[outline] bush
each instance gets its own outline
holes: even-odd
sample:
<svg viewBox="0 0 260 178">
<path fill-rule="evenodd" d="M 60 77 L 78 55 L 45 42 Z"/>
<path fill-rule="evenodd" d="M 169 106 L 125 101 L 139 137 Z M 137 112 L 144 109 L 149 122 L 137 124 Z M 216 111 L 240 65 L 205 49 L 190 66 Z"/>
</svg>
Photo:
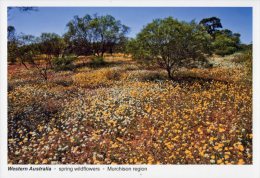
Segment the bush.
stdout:
<svg viewBox="0 0 260 178">
<path fill-rule="evenodd" d="M 56 71 L 69 70 L 73 70 L 74 68 L 73 62 L 77 59 L 76 58 L 75 56 L 68 56 L 64 57 L 54 58 L 52 62 L 53 62 L 55 72 Z"/>
<path fill-rule="evenodd" d="M 216 54 L 223 56 L 232 54 L 238 51 L 239 49 L 240 39 L 238 34 L 234 33 L 229 30 L 223 30 L 216 33 L 216 37 L 212 44 L 213 49 Z"/>
<path fill-rule="evenodd" d="M 95 56 L 90 60 L 92 60 L 90 64 L 92 68 L 93 67 L 100 67 L 105 65 L 107 63 L 103 60 L 105 59 L 101 56 Z"/>
<path fill-rule="evenodd" d="M 238 50 L 234 47 L 224 47 L 220 49 L 216 49 L 215 52 L 216 54 L 222 56 L 223 58 L 223 56 L 232 54 L 236 52 Z"/>
</svg>

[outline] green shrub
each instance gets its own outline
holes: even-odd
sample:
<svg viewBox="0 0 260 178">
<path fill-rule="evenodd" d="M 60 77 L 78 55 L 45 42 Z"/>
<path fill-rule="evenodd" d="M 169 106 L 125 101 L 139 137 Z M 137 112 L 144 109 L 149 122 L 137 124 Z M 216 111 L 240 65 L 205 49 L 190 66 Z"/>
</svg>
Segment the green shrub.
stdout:
<svg viewBox="0 0 260 178">
<path fill-rule="evenodd" d="M 92 59 L 91 63 L 90 63 L 92 67 L 98 67 L 103 66 L 107 63 L 103 60 L 105 59 L 101 56 L 94 56 Z"/>
<path fill-rule="evenodd" d="M 76 59 L 76 57 L 74 56 L 66 56 L 64 57 L 54 58 L 53 60 L 54 70 L 58 71 L 67 70 L 72 70 L 74 69 L 74 65 L 73 63 Z"/>
<path fill-rule="evenodd" d="M 236 52 L 238 50 L 234 47 L 224 47 L 220 49 L 216 49 L 215 52 L 217 55 L 223 56 L 232 54 Z"/>
<path fill-rule="evenodd" d="M 215 39 L 212 44 L 212 46 L 214 50 L 215 54 L 217 54 L 223 56 L 232 54 L 238 51 L 239 50 L 240 40 L 240 35 L 229 30 L 222 30 L 215 34 Z"/>
</svg>

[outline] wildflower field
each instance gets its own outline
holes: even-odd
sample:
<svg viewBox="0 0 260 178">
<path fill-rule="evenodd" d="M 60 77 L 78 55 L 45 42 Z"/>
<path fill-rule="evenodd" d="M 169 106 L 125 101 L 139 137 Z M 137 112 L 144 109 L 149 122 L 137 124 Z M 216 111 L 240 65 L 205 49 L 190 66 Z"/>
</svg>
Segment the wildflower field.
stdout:
<svg viewBox="0 0 260 178">
<path fill-rule="evenodd" d="M 105 55 L 105 64 L 100 66 L 91 66 L 87 57 L 79 57 L 75 63 L 75 69 L 66 71 L 50 71 L 49 78 L 46 82 L 37 74 L 38 70 L 27 70 L 21 64 L 8 65 L 8 164 L 252 164 L 252 80 L 245 64 L 237 61 L 239 54 L 223 57 L 213 56 L 210 60 L 213 65 L 212 68 L 181 69 L 176 75 L 176 80 L 169 80 L 164 70 L 155 70 L 150 66 L 142 64 L 123 54 Z"/>
</svg>

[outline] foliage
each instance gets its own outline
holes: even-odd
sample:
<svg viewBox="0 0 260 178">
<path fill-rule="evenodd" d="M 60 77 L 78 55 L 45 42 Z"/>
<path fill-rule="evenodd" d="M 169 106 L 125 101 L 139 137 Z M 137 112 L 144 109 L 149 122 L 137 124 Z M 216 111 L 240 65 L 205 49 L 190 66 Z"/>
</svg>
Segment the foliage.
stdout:
<svg viewBox="0 0 260 178">
<path fill-rule="evenodd" d="M 201 20 L 199 24 L 203 25 L 206 29 L 209 34 L 215 39 L 215 33 L 219 30 L 217 29 L 222 28 L 221 20 L 219 18 L 215 17 L 211 17 L 209 18 L 205 18 Z"/>
<path fill-rule="evenodd" d="M 17 58 L 18 58 L 20 63 L 24 65 L 27 69 L 29 69 L 27 65 L 28 63 L 31 64 L 35 64 L 35 59 L 36 57 L 39 53 L 39 49 L 37 44 L 37 40 L 34 36 L 30 35 L 21 35 L 23 36 L 19 36 L 19 39 L 17 49 L 17 54 L 18 52 Z"/>
<path fill-rule="evenodd" d="M 20 11 L 21 12 L 25 12 L 36 11 L 39 9 L 35 7 L 8 7 L 8 12 L 7 10 L 8 15 L 7 13 L 8 17 L 8 19 L 11 15 L 13 10 L 16 9 Z"/>
<path fill-rule="evenodd" d="M 35 11 L 39 10 L 35 7 L 8 7 L 8 12 L 14 9 L 17 9 L 22 12 Z"/>
<path fill-rule="evenodd" d="M 222 30 L 216 33 L 216 35 L 215 39 L 212 44 L 214 51 L 217 54 L 223 56 L 227 55 L 232 54 L 239 50 L 240 40 L 240 34 L 236 33 L 233 33 L 232 31 L 225 29 L 226 30 Z"/>
<path fill-rule="evenodd" d="M 214 51 L 214 53 L 219 55 L 223 56 L 235 53 L 236 52 L 241 49 L 240 38 L 240 34 L 236 33 L 234 33 L 230 30 L 227 29 L 221 30 L 218 29 L 222 28 L 221 20 L 219 18 L 215 17 L 209 17 L 211 18 L 206 18 L 201 20 L 200 23 L 202 25 L 206 28 L 208 33 L 213 37 L 212 43 L 212 47 Z"/>
<path fill-rule="evenodd" d="M 8 32 L 8 60 L 12 63 L 19 61 L 26 69 L 30 70 L 30 68 L 36 68 L 38 71 L 38 73 L 44 80 L 48 81 L 48 74 L 49 70 L 53 68 L 53 61 L 55 64 L 55 69 L 58 70 L 68 69 L 72 67 L 72 65 L 69 66 L 69 64 L 72 59 L 67 57 L 61 59 L 57 59 L 63 54 L 65 46 L 64 40 L 58 35 L 54 33 L 44 33 L 38 38 L 31 35 L 24 35 L 24 34 L 17 36 L 15 33 L 15 28 L 10 26 L 9 25 Z M 56 60 L 52 60 L 53 56 L 56 56 Z M 40 59 L 38 58 L 40 55 Z"/>
<path fill-rule="evenodd" d="M 54 70 L 58 71 L 65 70 L 73 70 L 75 66 L 74 67 L 73 63 L 76 59 L 76 57 L 74 56 L 65 56 L 63 57 L 57 57 L 52 60 L 52 62 L 54 66 Z"/>
<path fill-rule="evenodd" d="M 15 27 L 13 26 L 8 26 L 8 30 L 7 28 L 8 32 L 8 41 L 11 41 L 15 39 L 16 38 L 15 33 Z"/>
<path fill-rule="evenodd" d="M 146 49 L 144 45 L 140 40 L 136 39 L 130 39 L 127 44 L 126 51 L 127 53 L 131 54 L 134 59 L 149 60 L 149 62 L 152 58 L 150 56 L 150 51 Z"/>
<path fill-rule="evenodd" d="M 104 61 L 104 57 L 100 56 L 95 56 L 93 57 L 92 57 L 90 65 L 92 66 L 90 67 L 100 67 L 105 65 L 107 63 Z"/>
<path fill-rule="evenodd" d="M 204 56 L 204 54 L 208 53 L 209 51 L 210 36 L 206 33 L 204 28 L 193 21 L 189 23 L 184 22 L 180 22 L 170 17 L 167 18 L 155 20 L 147 25 L 137 36 L 136 40 L 131 41 L 129 45 L 135 47 L 132 51 L 133 55 L 140 58 L 144 57 L 156 60 L 160 67 L 165 69 L 167 72 L 169 77 L 173 79 L 173 73 L 180 67 L 190 67 L 195 65 L 195 62 L 200 61 L 206 63 Z"/>
<path fill-rule="evenodd" d="M 129 28 L 121 23 L 118 19 L 117 21 L 112 15 L 100 16 L 96 15 L 92 16 L 86 15 L 81 18 L 77 16 L 67 24 L 68 31 L 65 35 L 66 39 L 70 43 L 71 47 L 75 49 L 75 53 L 81 51 L 80 53 L 88 54 L 92 54 L 103 57 L 104 53 L 108 52 L 112 53 L 114 48 L 118 44 L 122 43 L 125 39 L 125 35 L 128 32 Z"/>
<path fill-rule="evenodd" d="M 18 45 L 18 40 L 15 32 L 15 28 L 12 26 L 8 26 L 8 45 L 7 43 L 8 47 L 8 62 L 11 62 L 9 63 L 13 64 L 17 61 L 18 53 L 18 49 L 17 51 Z"/>
<path fill-rule="evenodd" d="M 42 33 L 39 39 L 39 45 L 41 53 L 44 54 L 49 55 L 49 57 L 53 56 L 58 57 L 64 52 L 65 46 L 66 45 L 63 39 L 58 35 L 54 33 Z"/>
</svg>

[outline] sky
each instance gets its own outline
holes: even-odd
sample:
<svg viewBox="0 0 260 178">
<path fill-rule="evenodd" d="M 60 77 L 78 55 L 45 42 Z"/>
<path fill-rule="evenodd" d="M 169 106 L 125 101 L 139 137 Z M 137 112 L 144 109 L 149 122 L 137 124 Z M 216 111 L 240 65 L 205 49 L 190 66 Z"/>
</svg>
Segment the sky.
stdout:
<svg viewBox="0 0 260 178">
<path fill-rule="evenodd" d="M 153 19 L 169 17 L 170 16 L 179 20 L 189 22 L 192 20 L 199 22 L 201 19 L 215 16 L 221 19 L 221 21 L 223 28 L 232 30 L 235 33 L 240 33 L 242 43 L 246 43 L 248 44 L 252 42 L 252 8 L 248 7 L 39 7 L 38 11 L 24 12 L 23 13 L 18 10 L 14 9 L 9 12 L 8 25 L 12 25 L 16 28 L 16 32 L 38 36 L 44 32 L 53 32 L 62 35 L 67 31 L 66 24 L 76 15 L 81 17 L 87 14 L 94 15 L 92 14 L 105 15 L 109 14 L 113 16 L 123 24 L 130 27 L 129 37 L 134 37 L 146 24 L 151 23 Z"/>
</svg>

